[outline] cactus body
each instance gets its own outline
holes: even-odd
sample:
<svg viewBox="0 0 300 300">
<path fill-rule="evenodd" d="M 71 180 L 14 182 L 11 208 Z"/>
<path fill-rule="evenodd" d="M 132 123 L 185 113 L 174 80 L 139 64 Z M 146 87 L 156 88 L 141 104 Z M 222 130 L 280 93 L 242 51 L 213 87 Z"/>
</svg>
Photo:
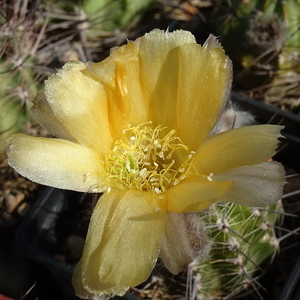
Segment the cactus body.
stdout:
<svg viewBox="0 0 300 300">
<path fill-rule="evenodd" d="M 228 299 L 250 286 L 254 288 L 259 286 L 256 280 L 259 273 L 261 264 L 268 259 L 271 260 L 278 249 L 278 243 L 275 232 L 273 227 L 278 219 L 279 214 L 272 211 L 282 211 L 281 202 L 267 210 L 256 208 L 251 208 L 229 203 L 222 203 L 220 202 L 211 207 L 207 212 L 203 213 L 201 218 L 206 224 L 212 239 L 212 247 L 210 258 L 197 265 L 194 269 L 194 284 L 197 291 L 197 300 L 211 300 L 224 299 Z"/>
</svg>

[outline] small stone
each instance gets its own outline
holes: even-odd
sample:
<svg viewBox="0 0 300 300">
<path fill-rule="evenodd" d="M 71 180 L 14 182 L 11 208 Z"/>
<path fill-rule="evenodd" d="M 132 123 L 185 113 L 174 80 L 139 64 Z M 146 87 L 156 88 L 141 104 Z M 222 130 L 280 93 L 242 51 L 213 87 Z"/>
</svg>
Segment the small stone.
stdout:
<svg viewBox="0 0 300 300">
<path fill-rule="evenodd" d="M 4 198 L 4 203 L 6 210 L 8 213 L 12 213 L 18 205 L 19 204 L 18 201 L 17 197 L 11 194 L 7 195 L 5 195 Z"/>
<path fill-rule="evenodd" d="M 29 203 L 24 202 L 20 204 L 17 208 L 17 213 L 22 216 L 25 215 L 28 210 L 29 210 L 30 206 L 30 205 L 27 204 Z"/>
</svg>

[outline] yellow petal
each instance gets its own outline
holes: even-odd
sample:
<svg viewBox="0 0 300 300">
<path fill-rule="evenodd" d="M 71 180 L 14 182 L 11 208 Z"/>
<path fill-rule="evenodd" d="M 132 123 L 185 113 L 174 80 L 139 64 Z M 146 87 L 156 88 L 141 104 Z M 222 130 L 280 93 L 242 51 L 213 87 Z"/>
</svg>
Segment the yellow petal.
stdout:
<svg viewBox="0 0 300 300">
<path fill-rule="evenodd" d="M 196 44 L 194 36 L 189 32 L 180 30 L 172 32 L 164 31 L 156 29 L 147 34 L 143 37 L 137 40 L 140 48 L 141 77 L 142 87 L 149 99 L 152 111 L 153 120 L 158 125 L 166 126 L 171 129 L 176 129 L 177 127 L 176 111 L 178 87 L 178 75 L 180 66 L 178 58 L 178 53 L 180 48 L 190 44 Z M 190 78 L 188 74 L 184 74 Z"/>
<path fill-rule="evenodd" d="M 78 62 L 69 62 L 56 74 L 51 76 L 45 83 L 45 94 L 48 102 L 55 116 L 78 142 L 95 150 L 104 155 L 110 149 L 112 140 L 109 127 L 106 93 L 101 84 L 90 77 L 85 75 L 80 71 L 86 68 L 85 64 Z"/>
<path fill-rule="evenodd" d="M 227 102 L 231 88 L 232 70 L 231 62 L 225 54 L 219 43 L 217 42 L 215 37 L 211 36 L 203 46 L 193 44 L 181 47 L 179 53 L 179 58 L 177 114 L 177 126 L 178 133 L 184 143 L 189 146 L 191 150 L 196 150 L 206 135 L 210 132 L 220 116 Z M 171 105 L 171 98 L 168 103 Z"/>
<path fill-rule="evenodd" d="M 71 141 L 75 141 L 74 137 L 70 134 L 64 126 L 58 120 L 54 114 L 43 92 L 38 92 L 33 102 L 33 107 L 31 108 L 31 112 L 38 123 L 46 130 L 51 134 L 56 137 L 66 139 Z"/>
<path fill-rule="evenodd" d="M 182 212 L 186 212 L 199 211 L 205 209 L 213 203 L 219 200 L 223 197 L 232 185 L 234 183 L 231 181 L 221 182 L 211 181 L 205 178 L 199 177 L 184 179 L 181 183 L 166 192 L 167 196 L 167 210 L 177 213 Z"/>
<path fill-rule="evenodd" d="M 8 162 L 17 172 L 33 181 L 37 182 L 44 185 L 48 185 L 59 188 L 86 192 L 97 191 L 105 176 L 105 172 L 103 163 L 99 158 L 97 154 L 88 148 L 65 140 L 33 137 L 22 134 L 16 134 L 9 139 L 9 146 L 7 152 L 8 158 Z"/>
<path fill-rule="evenodd" d="M 98 290 L 94 292 L 84 287 L 83 283 L 82 272 L 82 260 L 80 260 L 76 266 L 75 270 L 74 270 L 72 282 L 75 289 L 75 292 L 77 296 L 83 299 L 92 299 L 96 300 L 108 299 L 114 296 L 123 296 L 127 291 L 130 287 L 128 286 L 122 287 L 124 286 L 116 286 L 112 284 L 103 284 L 99 285 L 99 289 L 101 287 L 102 291 L 99 295 L 99 290 Z"/>
<path fill-rule="evenodd" d="M 247 126 L 231 130 L 211 136 L 205 139 L 198 149 L 193 162 L 197 169 L 202 174 L 215 174 L 234 168 L 245 165 L 252 165 L 264 162 L 275 154 L 275 152 L 278 142 L 278 137 L 280 137 L 280 130 L 284 127 L 275 125 L 257 125 L 253 126 Z"/>
<path fill-rule="evenodd" d="M 106 91 L 108 102 L 108 111 L 109 121 L 112 125 L 111 129 L 114 137 L 119 137 L 123 129 L 127 127 L 130 124 L 134 126 L 149 121 L 148 99 L 145 95 L 140 78 L 139 48 L 135 42 L 129 42 L 128 44 L 113 50 L 110 56 L 102 62 L 94 64 L 88 64 L 88 69 L 84 70 L 84 74 L 91 76 L 97 81 L 101 83 Z"/>
<path fill-rule="evenodd" d="M 174 274 L 177 274 L 182 271 L 187 269 L 187 266 L 192 262 L 194 257 L 194 253 L 192 248 L 190 242 L 189 236 L 184 218 L 184 214 L 179 213 L 167 212 L 166 219 L 166 224 L 162 242 L 161 250 L 160 254 L 163 260 L 165 265 L 170 272 Z"/>
<path fill-rule="evenodd" d="M 147 279 L 151 272 L 155 264 L 160 248 L 161 241 L 165 220 L 165 204 L 159 199 L 157 194 L 138 191 L 130 190 L 125 191 L 105 193 L 99 200 L 92 215 L 84 251 L 82 258 L 81 269 L 76 273 L 73 280 L 76 292 L 80 296 L 78 287 L 82 286 L 90 293 L 98 295 L 112 294 L 116 294 L 128 287 L 138 285 Z"/>
<path fill-rule="evenodd" d="M 225 55 L 223 50 L 220 45 L 212 35 L 203 46 L 198 45 L 191 33 L 184 31 L 176 31 L 171 33 L 158 30 L 154 30 L 138 41 L 141 49 L 141 77 L 144 84 L 144 89 L 150 96 L 150 101 L 152 109 L 153 121 L 158 124 L 177 130 L 180 137 L 184 143 L 189 146 L 191 150 L 196 150 L 201 141 L 211 130 L 215 124 L 228 100 L 231 84 L 231 62 Z"/>
<path fill-rule="evenodd" d="M 178 48 L 188 44 L 196 44 L 196 41 L 194 37 L 190 32 L 181 30 L 171 32 L 155 29 L 141 38 L 137 39 L 136 42 L 139 46 L 140 50 L 141 75 L 141 80 L 143 83 L 143 88 L 151 97 L 155 92 L 155 97 L 159 97 L 156 101 L 160 100 L 162 102 L 164 101 L 157 90 L 157 85 L 163 86 L 169 90 L 171 85 L 174 91 L 174 95 L 176 96 L 176 82 L 167 80 L 169 77 L 174 78 L 172 73 L 175 69 L 176 73 L 178 64 L 177 60 L 174 56 L 172 62 L 175 63 L 176 67 L 169 64 L 165 66 L 167 60 L 172 50 L 177 50 Z M 166 67 L 170 67 L 169 72 L 164 74 L 168 77 L 165 80 L 162 75 L 162 67 L 166 73 Z M 164 85 L 168 82 L 168 86 Z M 163 83 L 159 80 L 165 81 Z"/>
<path fill-rule="evenodd" d="M 114 136 L 118 137 L 123 129 L 130 124 L 135 126 L 148 121 L 157 121 L 155 125 L 164 125 L 168 124 L 169 128 L 173 129 L 175 125 L 176 115 L 176 101 L 178 69 L 178 59 L 175 52 L 178 52 L 178 47 L 190 43 L 196 43 L 195 39 L 191 33 L 183 31 L 177 31 L 173 33 L 165 32 L 161 30 L 154 30 L 138 39 L 112 51 L 110 57 L 99 63 L 95 64 L 89 64 L 88 69 L 83 72 L 90 75 L 103 85 L 108 96 L 109 113 L 109 117 L 114 129 Z M 172 100 L 172 105 L 170 106 L 166 98 Z M 164 118 L 156 120 L 156 114 Z"/>
<path fill-rule="evenodd" d="M 174 274 L 177 274 L 182 271 L 186 271 L 190 264 L 196 263 L 208 258 L 211 247 L 211 238 L 207 234 L 206 224 L 201 219 L 200 212 L 184 213 L 179 213 L 167 212 L 165 229 L 162 241 L 161 253 L 160 254 L 167 269 Z"/>
<path fill-rule="evenodd" d="M 109 58 L 97 64 L 88 64 L 88 68 L 83 70 L 83 74 L 87 75 L 103 85 L 108 98 L 109 120 L 112 125 L 112 130 L 114 137 L 119 137 L 123 129 L 130 124 L 134 126 L 150 120 L 157 125 L 166 126 L 171 129 L 177 129 L 184 142 L 194 151 L 205 135 L 210 131 L 217 120 L 227 100 L 230 89 L 231 77 L 231 65 L 220 45 L 212 35 L 203 47 L 197 45 L 194 36 L 189 32 L 180 30 L 171 33 L 160 30 L 154 30 L 133 42 L 113 50 Z"/>
<path fill-rule="evenodd" d="M 223 172 L 214 176 L 214 180 L 221 181 L 235 180 L 233 185 L 222 199 L 223 201 L 236 203 L 240 205 L 264 207 L 265 206 L 272 205 L 281 199 L 285 180 L 284 176 L 285 172 L 283 167 L 280 163 L 274 162 L 266 162 L 251 166 L 243 166 Z"/>
</svg>

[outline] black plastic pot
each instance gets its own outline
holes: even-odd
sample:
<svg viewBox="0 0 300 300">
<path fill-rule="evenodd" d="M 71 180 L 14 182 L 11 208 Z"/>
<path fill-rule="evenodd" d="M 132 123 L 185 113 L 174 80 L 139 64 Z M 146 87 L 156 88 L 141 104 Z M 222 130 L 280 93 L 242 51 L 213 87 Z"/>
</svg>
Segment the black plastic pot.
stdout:
<svg viewBox="0 0 300 300">
<path fill-rule="evenodd" d="M 19 228 L 16 235 L 16 243 L 21 252 L 33 260 L 47 267 L 54 279 L 57 285 L 61 290 L 66 299 L 80 299 L 75 296 L 71 283 L 71 277 L 75 266 L 60 260 L 55 257 L 61 250 L 62 245 L 65 241 L 70 233 L 70 221 L 79 211 L 78 206 L 80 206 L 78 193 L 67 191 L 47 187 L 37 202 Z M 47 286 L 46 288 L 50 290 L 52 286 Z"/>
<path fill-rule="evenodd" d="M 290 275 L 289 279 L 286 284 L 284 289 L 283 290 L 280 298 L 278 299 L 281 300 L 299 300 L 300 298 L 300 255 L 291 274 Z"/>
</svg>

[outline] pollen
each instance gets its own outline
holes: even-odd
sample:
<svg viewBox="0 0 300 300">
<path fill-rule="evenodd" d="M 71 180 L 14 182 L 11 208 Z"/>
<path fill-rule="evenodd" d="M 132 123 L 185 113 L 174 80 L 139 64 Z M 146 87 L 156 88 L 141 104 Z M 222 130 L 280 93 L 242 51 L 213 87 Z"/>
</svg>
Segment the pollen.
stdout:
<svg viewBox="0 0 300 300">
<path fill-rule="evenodd" d="M 131 126 L 122 131 L 122 135 L 121 139 L 115 141 L 112 151 L 106 156 L 105 163 L 107 174 L 107 185 L 113 190 L 132 189 L 150 192 L 161 193 L 178 184 L 184 179 L 191 176 L 195 176 L 197 173 L 192 163 L 195 152 L 190 151 L 188 147 L 182 143 L 175 130 L 169 130 L 165 127 L 159 126 L 153 127 L 151 122 L 147 122 L 135 127 Z"/>
</svg>

